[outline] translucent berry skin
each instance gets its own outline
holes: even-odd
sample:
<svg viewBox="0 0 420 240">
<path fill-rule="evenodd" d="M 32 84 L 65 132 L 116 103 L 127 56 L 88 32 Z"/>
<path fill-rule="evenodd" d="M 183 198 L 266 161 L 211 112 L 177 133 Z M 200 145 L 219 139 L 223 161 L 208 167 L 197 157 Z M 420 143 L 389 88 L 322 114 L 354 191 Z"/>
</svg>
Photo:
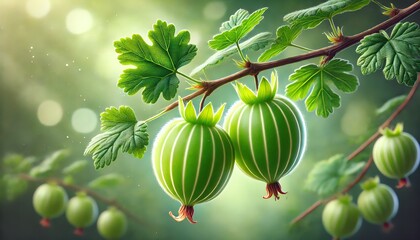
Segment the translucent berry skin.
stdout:
<svg viewBox="0 0 420 240">
<path fill-rule="evenodd" d="M 388 186 L 384 184 L 380 184 L 379 181 L 380 180 L 372 179 L 366 182 L 363 187 L 364 189 L 360 194 L 358 198 L 357 204 L 361 213 L 362 213 L 364 219 L 371 223 L 376 224 L 385 224 L 389 223 L 391 219 L 395 216 L 398 210 L 398 200 L 397 196 L 393 190 Z M 375 181 L 373 182 L 367 182 L 369 181 Z"/>
<path fill-rule="evenodd" d="M 112 207 L 107 210 L 103 211 L 99 216 L 97 223 L 97 228 L 100 235 L 106 239 L 118 239 L 120 238 L 126 233 L 127 229 L 127 220 L 126 216 L 122 212 L 115 208 Z"/>
<path fill-rule="evenodd" d="M 164 126 L 159 133 L 155 141 L 152 155 L 154 171 L 158 181 L 166 193 L 186 206 L 192 206 L 196 204 L 208 201 L 214 198 L 222 191 L 231 175 L 234 164 L 234 152 L 232 143 L 226 132 L 220 126 L 210 126 L 188 122 L 180 118 L 171 121 Z"/>
<path fill-rule="evenodd" d="M 98 209 L 97 204 L 94 199 L 87 195 L 83 193 L 79 193 L 69 200 L 67 209 L 66 210 L 66 217 L 70 224 L 77 228 L 85 228 L 93 224 L 97 218 L 98 214 Z"/>
<path fill-rule="evenodd" d="M 373 156 L 375 165 L 381 173 L 387 177 L 394 179 L 401 179 L 407 181 L 406 178 L 417 169 L 420 159 L 419 145 L 415 138 L 411 135 L 402 131 L 402 125 L 397 125 L 394 131 L 387 129 L 383 130 L 383 135 L 375 143 L 373 149 Z"/>
<path fill-rule="evenodd" d="M 331 235 L 336 238 L 348 237 L 352 235 L 357 232 L 361 225 L 362 221 L 361 215 L 356 205 L 351 202 L 351 196 L 345 196 L 329 202 L 325 207 L 322 214 L 322 221 L 325 228 L 327 232 Z"/>
<path fill-rule="evenodd" d="M 270 100 L 248 104 L 241 101 L 236 102 L 228 112 L 226 116 L 224 127 L 226 129 L 234 144 L 236 157 L 236 162 L 240 169 L 249 176 L 258 180 L 268 183 L 275 183 L 282 177 L 288 174 L 296 167 L 303 155 L 306 136 L 305 135 L 305 126 L 302 115 L 293 103 L 285 97 L 278 96 Z"/>
<path fill-rule="evenodd" d="M 153 167 L 155 175 L 160 185 L 168 195 L 182 203 L 177 218 L 170 212 L 169 214 L 177 221 L 182 221 L 187 218 L 191 223 L 196 223 L 193 219 L 194 210 L 193 206 L 200 203 L 209 201 L 213 199 L 221 193 L 230 178 L 234 165 L 234 150 L 232 142 L 228 135 L 217 123 L 223 114 L 224 104 L 215 114 L 211 103 L 207 104 L 200 112 L 197 117 L 196 111 L 190 101 L 185 108 L 181 98 L 179 101 L 179 107 L 181 118 L 177 118 L 172 120 L 165 125 L 158 134 L 153 145 L 152 156 Z"/>
<path fill-rule="evenodd" d="M 35 191 L 33 197 L 33 205 L 36 212 L 40 215 L 45 218 L 53 218 L 57 217 L 63 213 L 64 213 L 68 200 L 68 196 L 64 189 L 56 184 L 50 183 L 46 183 L 39 186 Z"/>
</svg>

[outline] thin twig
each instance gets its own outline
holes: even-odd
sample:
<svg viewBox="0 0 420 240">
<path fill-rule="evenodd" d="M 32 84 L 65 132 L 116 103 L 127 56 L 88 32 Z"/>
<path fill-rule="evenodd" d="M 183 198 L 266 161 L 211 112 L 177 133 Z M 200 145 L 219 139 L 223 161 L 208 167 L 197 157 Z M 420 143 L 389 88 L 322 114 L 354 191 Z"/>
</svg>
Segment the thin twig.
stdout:
<svg viewBox="0 0 420 240">
<path fill-rule="evenodd" d="M 391 114 L 389 118 L 384 121 L 382 125 L 379 127 L 377 132 L 376 132 L 367 140 L 362 144 L 353 152 L 346 158 L 349 160 L 351 160 L 361 152 L 364 150 L 381 135 L 379 130 L 388 127 L 390 124 L 401 112 L 411 100 L 415 94 L 420 84 L 420 74 L 418 74 L 418 76 L 417 80 L 414 84 L 409 93 L 402 104 Z"/>
<path fill-rule="evenodd" d="M 405 99 L 403 103 L 401 103 L 397 109 L 391 114 L 389 118 L 384 121 L 380 126 L 379 129 L 385 128 L 405 109 L 408 104 L 412 99 L 420 85 L 420 74 L 419 72 L 417 79 L 409 93 Z M 299 222 L 315 210 L 320 206 L 336 198 L 336 194 L 331 197 L 323 200 L 319 200 L 314 203 L 294 219 L 290 222 L 293 224 Z M 362 144 L 354 151 L 347 157 L 347 160 L 351 160 L 358 155 L 377 139 L 380 135 L 379 130 L 373 134 L 369 139 Z M 343 191 L 341 191 L 342 194 L 350 191 L 365 175 L 372 163 L 373 159 L 371 156 L 370 158 L 361 172 L 355 180 L 345 187 Z"/>
<path fill-rule="evenodd" d="M 373 161 L 372 155 L 366 163 L 364 167 L 356 178 L 350 183 L 338 194 L 337 194 L 325 199 L 319 200 L 314 203 L 297 217 L 291 221 L 291 224 L 294 224 L 302 220 L 322 205 L 327 203 L 337 198 L 337 196 L 347 193 L 356 185 L 361 181 L 366 174 L 370 167 Z"/>
<path fill-rule="evenodd" d="M 71 190 L 75 192 L 84 192 L 96 200 L 110 206 L 113 206 L 118 209 L 122 212 L 129 218 L 139 224 L 147 227 L 151 227 L 151 225 L 141 219 L 128 209 L 120 204 L 119 202 L 114 199 L 110 199 L 88 188 L 82 187 L 77 185 L 66 183 L 62 180 L 58 178 L 36 178 L 26 174 L 20 174 L 19 177 L 24 180 L 31 182 L 43 183 L 50 182 L 54 182 L 59 185 L 67 189 Z"/>
</svg>

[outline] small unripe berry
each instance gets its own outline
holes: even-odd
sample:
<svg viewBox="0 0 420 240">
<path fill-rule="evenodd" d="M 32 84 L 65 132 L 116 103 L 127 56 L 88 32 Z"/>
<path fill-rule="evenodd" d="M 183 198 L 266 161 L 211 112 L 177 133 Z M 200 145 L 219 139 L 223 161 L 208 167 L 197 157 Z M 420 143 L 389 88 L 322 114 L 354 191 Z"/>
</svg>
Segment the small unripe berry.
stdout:
<svg viewBox="0 0 420 240">
<path fill-rule="evenodd" d="M 68 196 L 63 188 L 54 183 L 46 183 L 39 186 L 35 191 L 33 197 L 33 205 L 36 212 L 43 217 L 40 223 L 43 227 L 49 227 L 50 223 L 49 219 L 57 217 L 63 213 L 64 213 L 68 200 Z"/>
</svg>

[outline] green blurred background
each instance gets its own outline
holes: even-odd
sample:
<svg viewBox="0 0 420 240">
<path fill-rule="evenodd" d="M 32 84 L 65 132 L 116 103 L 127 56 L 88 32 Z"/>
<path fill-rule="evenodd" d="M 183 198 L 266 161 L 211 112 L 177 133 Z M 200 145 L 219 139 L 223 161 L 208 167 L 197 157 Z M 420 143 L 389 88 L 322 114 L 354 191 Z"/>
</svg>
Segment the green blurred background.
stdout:
<svg viewBox="0 0 420 240">
<path fill-rule="evenodd" d="M 169 103 L 161 99 L 155 106 L 142 103 L 140 94 L 128 97 L 115 85 L 123 68 L 117 61 L 112 41 L 137 33 L 144 36 L 158 18 L 175 24 L 177 30 L 188 29 L 192 36 L 192 43 L 197 44 L 199 51 L 192 63 L 180 70 L 187 73 L 213 53 L 207 46 L 207 41 L 218 32 L 219 25 L 240 7 L 252 11 L 262 7 L 269 7 L 264 20 L 256 31 L 272 31 L 283 24 L 282 17 L 289 12 L 319 4 L 320 0 L 283 1 L 265 0 L 220 1 L 166 0 L 145 1 L 141 0 L 108 1 L 60 0 L 1 0 L 0 5 L 0 157 L 12 152 L 41 158 L 58 149 L 67 148 L 71 150 L 70 160 L 91 159 L 83 156 L 84 149 L 91 138 L 99 132 L 99 114 L 108 106 L 128 105 L 134 108 L 139 119 L 147 119 Z M 261 199 L 265 192 L 264 183 L 251 180 L 236 168 L 226 189 L 213 201 L 196 206 L 195 218 L 199 223 L 193 226 L 187 222 L 177 223 L 168 216 L 168 211 L 177 212 L 180 204 L 169 198 L 160 188 L 153 175 L 149 151 L 141 161 L 123 153 L 110 167 L 96 172 L 92 164 L 78 179 L 80 184 L 106 173 L 117 172 L 127 179 L 126 184 L 102 193 L 121 202 L 146 223 L 142 225 L 131 223 L 125 239 L 330 239 L 320 221 L 321 208 L 291 229 L 289 222 L 317 199 L 316 194 L 306 191 L 303 186 L 306 176 L 315 163 L 338 153 L 348 154 L 373 132 L 384 119 L 375 117 L 375 109 L 392 97 L 407 93 L 409 88 L 384 79 L 380 72 L 364 77 L 357 66 L 353 73 L 360 77 L 359 90 L 354 94 L 342 96 L 342 106 L 326 120 L 305 111 L 302 101 L 297 103 L 305 116 L 308 132 L 308 141 L 306 153 L 299 167 L 290 175 L 281 180 L 281 185 L 289 193 L 278 201 Z M 72 228 L 63 217 L 54 220 L 52 229 L 43 229 L 38 225 L 39 217 L 32 208 L 31 197 L 36 185 L 32 184 L 27 194 L 12 202 L 2 202 L 0 210 L 0 239 L 74 239 Z M 380 227 L 364 222 L 362 228 L 352 239 L 420 239 L 420 173 L 411 176 L 412 188 L 397 190 L 401 207 L 393 222 L 396 228 L 386 235 Z M 345 35 L 355 34 L 385 20 L 376 5 L 372 4 L 357 13 L 349 13 L 335 18 L 336 25 L 344 26 Z M 420 94 L 416 94 L 412 103 L 397 119 L 405 123 L 405 129 L 420 140 L 419 115 Z M 296 43 L 315 49 L 329 44 L 322 32 L 329 31 L 327 23 L 314 30 L 305 32 Z M 231 86 L 226 86 L 214 93 L 209 99 L 217 106 L 226 101 L 229 107 L 237 98 Z M 221 77 L 238 70 L 230 59 L 223 64 L 206 72 L 209 79 Z M 276 69 L 280 77 L 280 94 L 284 93 L 288 75 L 304 63 L 298 63 Z M 161 125 L 178 115 L 177 111 L 173 111 L 148 126 L 152 142 Z M 351 47 L 337 56 L 356 62 L 355 47 Z M 82 239 L 100 239 L 95 228 L 90 227 Z M 279 57 L 284 57 L 299 54 L 301 50 L 289 49 Z M 415 0 L 394 1 L 398 7 L 406 7 Z M 185 82 L 180 85 L 179 94 L 184 95 L 188 93 Z M 411 21 L 419 21 L 419 13 L 409 17 Z M 360 190 L 357 186 L 352 192 L 355 199 Z M 395 182 L 382 178 L 383 182 L 394 186 Z M 373 166 L 368 174 L 379 174 Z M 319 58 L 304 62 L 318 63 Z M 245 78 L 244 82 L 251 83 L 252 78 Z M 254 59 L 259 55 L 248 53 Z M 261 74 L 268 76 L 270 71 Z"/>
</svg>

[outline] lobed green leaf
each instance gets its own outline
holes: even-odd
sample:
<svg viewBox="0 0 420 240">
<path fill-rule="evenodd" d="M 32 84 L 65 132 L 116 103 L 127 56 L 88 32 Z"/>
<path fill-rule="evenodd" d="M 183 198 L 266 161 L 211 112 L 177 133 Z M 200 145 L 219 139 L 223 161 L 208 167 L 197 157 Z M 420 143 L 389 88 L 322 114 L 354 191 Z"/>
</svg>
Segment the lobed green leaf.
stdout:
<svg viewBox="0 0 420 240">
<path fill-rule="evenodd" d="M 340 188 L 347 184 L 348 179 L 354 174 L 358 172 L 363 168 L 364 164 L 363 162 L 355 162 L 346 160 L 342 155 L 336 155 L 326 160 L 324 160 L 317 163 L 309 173 L 307 178 L 305 182 L 305 187 L 306 189 L 317 193 L 320 197 L 325 197 L 337 192 Z"/>
<path fill-rule="evenodd" d="M 404 102 L 407 96 L 408 95 L 402 95 L 390 99 L 384 103 L 381 107 L 376 110 L 376 115 L 383 115 L 392 111 L 393 111 L 400 105 Z"/>
<path fill-rule="evenodd" d="M 340 59 L 334 59 L 323 65 L 310 64 L 303 66 L 295 71 L 288 79 L 293 82 L 286 86 L 286 95 L 294 100 L 299 100 L 304 98 L 309 94 L 305 102 L 308 111 L 316 111 L 317 116 L 328 117 L 331 112 L 332 113 L 334 108 L 338 108 L 340 105 L 340 96 L 335 93 L 331 88 L 333 86 L 339 90 L 346 93 L 354 92 L 359 84 L 358 79 L 356 76 L 349 73 L 353 68 L 352 64 L 346 60 Z"/>
<path fill-rule="evenodd" d="M 87 165 L 87 161 L 85 160 L 79 160 L 72 163 L 66 167 L 62 170 L 62 173 L 66 175 L 73 175 L 83 170 Z"/>
<path fill-rule="evenodd" d="M 192 76 L 196 75 L 210 66 L 215 65 L 221 62 L 225 59 L 233 55 L 238 53 L 236 46 L 232 46 L 219 51 L 218 51 L 207 59 L 206 61 L 195 68 L 191 73 Z M 258 34 L 247 40 L 239 44 L 241 50 L 245 52 L 245 51 L 250 50 L 257 51 L 264 48 L 274 41 L 271 33 L 267 32 L 263 32 Z"/>
<path fill-rule="evenodd" d="M 283 25 L 277 29 L 276 35 L 277 37 L 275 41 L 271 46 L 271 47 L 261 54 L 261 55 L 258 59 L 259 62 L 264 62 L 269 60 L 273 57 L 276 56 L 286 49 L 287 47 L 291 45 L 294 40 L 299 36 L 302 31 L 302 28 L 298 26 L 291 26 Z"/>
<path fill-rule="evenodd" d="M 118 109 L 114 107 L 107 108 L 101 115 L 101 124 L 103 133 L 99 134 L 92 138 L 85 150 L 85 155 L 92 154 L 92 156 L 96 169 L 108 166 L 117 158 L 119 150 L 133 155 L 138 158 L 142 158 L 146 150 L 148 144 L 149 138 L 147 131 L 147 124 L 143 121 L 137 121 L 133 110 L 127 106 L 120 106 Z"/>
<path fill-rule="evenodd" d="M 88 185 L 90 188 L 101 189 L 117 186 L 121 184 L 125 181 L 124 177 L 118 174 L 112 173 L 110 174 L 104 175 L 97 178 L 88 183 Z"/>
<path fill-rule="evenodd" d="M 366 75 L 374 72 L 383 67 L 383 73 L 386 79 L 389 80 L 396 78 L 398 83 L 412 86 L 417 79 L 417 73 L 420 72 L 420 30 L 417 23 L 407 23 L 399 23 L 394 27 L 390 36 L 385 31 L 367 36 L 361 40 L 361 42 L 355 51 L 360 54 L 360 56 L 357 61 L 357 65 L 361 66 L 362 74 Z"/>
<path fill-rule="evenodd" d="M 291 25 L 305 29 L 309 29 L 314 28 L 327 19 L 330 19 L 336 15 L 346 12 L 359 10 L 370 3 L 370 0 L 330 0 L 316 6 L 301 10 L 296 11 L 288 14 L 284 16 L 284 21 L 289 22 Z"/>
<path fill-rule="evenodd" d="M 118 58 L 121 64 L 134 66 L 135 68 L 125 69 L 117 85 L 125 90 L 124 91 L 130 95 L 137 93 L 141 89 L 145 88 L 142 93 L 144 101 L 148 103 L 156 103 L 161 93 L 165 100 L 171 100 L 176 94 L 179 82 L 179 80 L 176 75 L 178 69 L 187 64 L 195 57 L 197 50 L 195 45 L 189 43 L 191 34 L 187 31 L 181 31 L 175 36 L 175 26 L 159 20 L 154 26 L 154 30 L 148 32 L 148 36 L 153 45 L 148 45 L 140 35 L 135 34 L 130 38 L 123 38 L 114 43 L 116 51 L 119 55 Z"/>
<path fill-rule="evenodd" d="M 232 15 L 228 21 L 223 23 L 220 29 L 221 33 L 214 36 L 212 40 L 209 41 L 210 48 L 217 50 L 222 50 L 230 46 L 235 43 L 237 43 L 251 31 L 252 31 L 255 26 L 258 25 L 263 18 L 262 14 L 263 15 L 267 8 L 262 8 L 257 10 L 250 14 L 246 10 L 240 9 L 234 14 Z"/>
</svg>

